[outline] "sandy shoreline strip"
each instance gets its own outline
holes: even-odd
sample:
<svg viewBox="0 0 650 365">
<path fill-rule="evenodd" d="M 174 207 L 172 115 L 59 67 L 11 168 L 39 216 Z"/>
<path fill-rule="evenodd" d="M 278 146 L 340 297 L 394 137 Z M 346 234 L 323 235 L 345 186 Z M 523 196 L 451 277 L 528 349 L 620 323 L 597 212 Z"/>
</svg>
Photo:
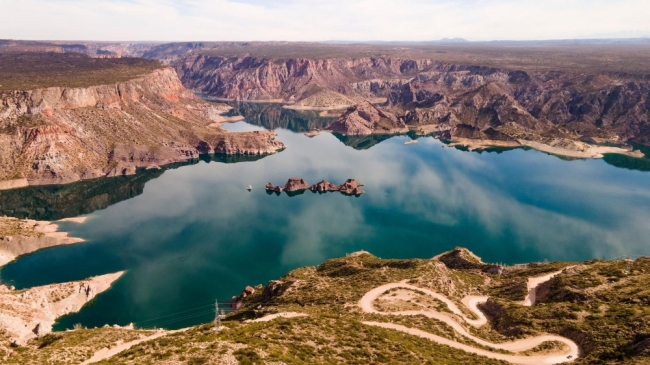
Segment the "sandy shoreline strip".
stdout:
<svg viewBox="0 0 650 365">
<path fill-rule="evenodd" d="M 85 216 L 81 217 L 74 217 L 61 219 L 56 222 L 69 222 L 81 224 L 87 221 L 89 217 L 88 216 Z"/>
</svg>

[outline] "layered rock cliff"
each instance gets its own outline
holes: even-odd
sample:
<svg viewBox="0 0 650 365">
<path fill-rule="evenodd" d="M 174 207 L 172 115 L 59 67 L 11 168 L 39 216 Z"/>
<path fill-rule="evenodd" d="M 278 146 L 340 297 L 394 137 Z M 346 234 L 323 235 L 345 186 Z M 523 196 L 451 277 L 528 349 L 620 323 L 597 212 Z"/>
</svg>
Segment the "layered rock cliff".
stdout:
<svg viewBox="0 0 650 365">
<path fill-rule="evenodd" d="M 31 90 L 0 92 L 0 187 L 5 188 L 37 184 L 63 183 L 96 177 L 132 174 L 139 167 L 156 166 L 196 158 L 200 153 L 253 154 L 273 153 L 285 146 L 275 140 L 273 131 L 232 133 L 207 126 L 227 109 L 222 105 L 204 102 L 184 88 L 173 69 L 163 68 L 131 80 L 114 84 L 77 88 L 55 87 Z"/>
<path fill-rule="evenodd" d="M 520 144 L 518 140 L 531 141 L 547 144 L 564 144 L 568 141 L 623 144 L 629 142 L 650 144 L 650 76 L 602 71 L 592 67 L 584 71 L 565 69 L 558 63 L 557 67 L 519 69 L 510 66 L 501 68 L 437 61 L 435 57 L 419 59 L 392 57 L 330 58 L 320 59 L 253 56 L 226 57 L 213 54 L 192 54 L 171 62 L 187 87 L 214 97 L 243 100 L 271 100 L 293 103 L 309 100 L 309 89 L 325 89 L 356 101 L 387 97 L 386 107 L 414 130 L 426 125 L 425 131 L 445 131 L 453 139 L 483 139 L 488 138 Z"/>
<path fill-rule="evenodd" d="M 393 114 L 377 108 L 367 101 L 365 101 L 349 108 L 333 123 L 327 129 L 333 132 L 348 135 L 367 135 L 375 133 L 383 133 L 390 134 L 407 132 L 408 129 L 404 122 L 400 120 Z"/>
<path fill-rule="evenodd" d="M 273 100 L 291 102 L 310 98 L 315 86 L 334 92 L 348 96 L 374 97 L 387 96 L 393 86 L 401 85 L 417 74 L 418 70 L 427 67 L 434 62 L 430 60 L 408 60 L 385 58 L 335 59 L 310 59 L 302 58 L 278 59 L 250 56 L 233 58 L 200 54 L 195 54 L 172 62 L 185 86 L 193 90 L 218 98 L 245 100 Z M 344 98 L 339 98 L 341 102 L 348 102 Z"/>
</svg>

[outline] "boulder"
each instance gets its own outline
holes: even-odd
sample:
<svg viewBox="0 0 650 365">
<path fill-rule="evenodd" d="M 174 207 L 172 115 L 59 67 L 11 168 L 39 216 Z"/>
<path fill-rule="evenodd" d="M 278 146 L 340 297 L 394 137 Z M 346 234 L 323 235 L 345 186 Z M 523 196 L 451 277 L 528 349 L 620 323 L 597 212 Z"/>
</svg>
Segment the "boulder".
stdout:
<svg viewBox="0 0 650 365">
<path fill-rule="evenodd" d="M 266 185 L 266 190 L 274 190 L 275 188 L 275 186 L 270 182 L 269 181 Z"/>
<path fill-rule="evenodd" d="M 242 295 L 246 296 L 251 295 L 255 293 L 255 289 L 254 288 L 250 286 L 246 286 L 242 293 Z"/>
</svg>

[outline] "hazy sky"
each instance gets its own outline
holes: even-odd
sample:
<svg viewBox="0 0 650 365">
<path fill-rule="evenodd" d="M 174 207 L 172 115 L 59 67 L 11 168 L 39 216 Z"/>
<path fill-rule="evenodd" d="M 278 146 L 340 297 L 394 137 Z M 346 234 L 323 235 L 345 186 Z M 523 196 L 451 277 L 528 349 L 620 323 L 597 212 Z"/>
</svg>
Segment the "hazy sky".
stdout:
<svg viewBox="0 0 650 365">
<path fill-rule="evenodd" d="M 629 37 L 650 36 L 650 0 L 644 0 L 401 0 L 131 0 L 0 0 L 0 39 L 123 40 L 151 40 L 168 41 L 205 40 L 432 40 L 448 37 L 460 37 L 473 40 L 514 39 L 555 39 L 597 37 Z"/>
</svg>

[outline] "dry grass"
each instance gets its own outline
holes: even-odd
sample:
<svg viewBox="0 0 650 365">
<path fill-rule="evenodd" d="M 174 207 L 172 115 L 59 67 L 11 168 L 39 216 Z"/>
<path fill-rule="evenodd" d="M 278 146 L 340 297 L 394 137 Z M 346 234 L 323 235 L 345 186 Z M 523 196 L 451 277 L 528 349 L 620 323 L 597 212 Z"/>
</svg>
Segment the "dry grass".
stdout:
<svg viewBox="0 0 650 365">
<path fill-rule="evenodd" d="M 126 81 L 146 74 L 163 66 L 158 61 L 132 58 L 103 59 L 91 58 L 81 54 L 41 53 L 30 52 L 24 53 L 0 53 L 0 90 L 28 90 L 49 87 L 86 87 L 96 85 L 111 84 Z"/>
<path fill-rule="evenodd" d="M 579 72 L 603 72 L 626 73 L 636 75 L 650 75 L 650 45 L 646 44 L 566 44 L 539 44 L 515 44 L 509 45 L 484 43 L 444 45 L 370 45 L 360 44 L 348 45 L 290 42 L 256 42 L 236 43 L 230 42 L 206 44 L 204 48 L 213 48 L 196 52 L 225 57 L 240 57 L 251 55 L 260 58 L 282 59 L 297 58 L 310 58 L 315 59 L 338 58 L 390 57 L 414 59 L 427 59 L 458 64 L 488 66 L 505 69 L 520 69 L 530 71 L 559 70 Z"/>
</svg>

